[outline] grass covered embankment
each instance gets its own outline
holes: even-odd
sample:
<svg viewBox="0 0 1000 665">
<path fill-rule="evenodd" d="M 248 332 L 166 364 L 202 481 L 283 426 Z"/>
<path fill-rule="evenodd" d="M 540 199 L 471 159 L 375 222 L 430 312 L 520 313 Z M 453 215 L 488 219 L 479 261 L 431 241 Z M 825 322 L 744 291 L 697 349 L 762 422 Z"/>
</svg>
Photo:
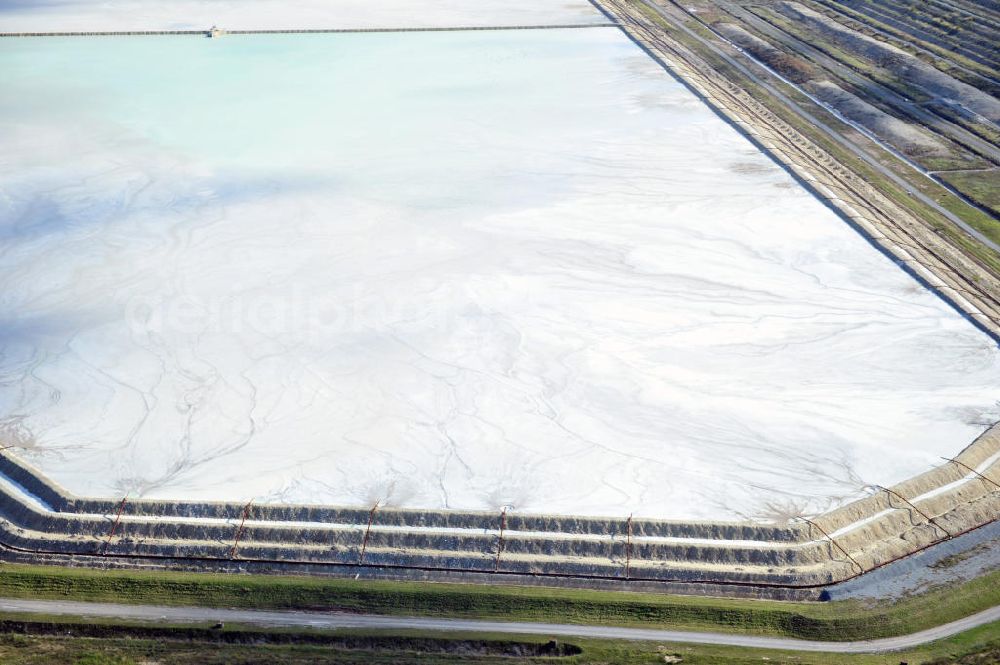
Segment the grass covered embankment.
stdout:
<svg viewBox="0 0 1000 665">
<path fill-rule="evenodd" d="M 629 592 L 319 578 L 314 577 L 79 569 L 6 564 L 0 571 L 0 597 L 112 602 L 141 604 L 274 609 L 335 610 L 363 613 L 436 616 L 526 621 L 611 624 L 775 635 L 818 640 L 856 640 L 907 634 L 948 622 L 1000 604 L 1000 570 L 964 584 L 881 605 L 868 606 L 856 601 L 817 603 L 696 597 Z"/>
</svg>

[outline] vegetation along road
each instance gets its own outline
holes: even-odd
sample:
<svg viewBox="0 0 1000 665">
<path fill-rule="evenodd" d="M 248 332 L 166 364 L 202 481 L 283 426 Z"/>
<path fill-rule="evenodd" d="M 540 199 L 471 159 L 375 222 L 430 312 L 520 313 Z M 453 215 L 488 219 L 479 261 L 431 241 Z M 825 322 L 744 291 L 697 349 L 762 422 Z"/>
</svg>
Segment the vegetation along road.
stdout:
<svg viewBox="0 0 1000 665">
<path fill-rule="evenodd" d="M 363 614 L 252 610 L 56 601 L 11 599 L 0 601 L 0 612 L 30 613 L 152 621 L 185 622 L 227 622 L 259 626 L 337 629 L 375 629 L 478 632 L 496 634 L 529 635 L 685 643 L 837 653 L 872 653 L 909 649 L 1000 620 L 1000 605 L 940 626 L 908 635 L 880 639 L 845 642 L 816 641 L 746 635 L 570 624 L 506 622 L 423 617 L 403 617 Z"/>
</svg>

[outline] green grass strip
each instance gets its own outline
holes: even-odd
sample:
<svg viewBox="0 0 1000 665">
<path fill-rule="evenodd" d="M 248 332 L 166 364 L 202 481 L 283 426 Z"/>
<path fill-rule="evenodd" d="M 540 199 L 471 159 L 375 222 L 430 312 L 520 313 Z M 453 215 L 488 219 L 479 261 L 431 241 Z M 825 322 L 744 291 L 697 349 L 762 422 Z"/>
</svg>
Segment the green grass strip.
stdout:
<svg viewBox="0 0 1000 665">
<path fill-rule="evenodd" d="M 0 597 L 269 609 L 335 610 L 395 615 L 438 616 L 524 621 L 610 624 L 775 635 L 824 640 L 855 640 L 907 634 L 967 616 L 1000 603 L 1000 570 L 949 589 L 937 590 L 889 604 L 867 606 L 855 600 L 824 603 L 712 598 L 643 593 L 549 588 L 361 580 L 291 576 L 82 569 L 7 564 L 0 571 Z"/>
</svg>

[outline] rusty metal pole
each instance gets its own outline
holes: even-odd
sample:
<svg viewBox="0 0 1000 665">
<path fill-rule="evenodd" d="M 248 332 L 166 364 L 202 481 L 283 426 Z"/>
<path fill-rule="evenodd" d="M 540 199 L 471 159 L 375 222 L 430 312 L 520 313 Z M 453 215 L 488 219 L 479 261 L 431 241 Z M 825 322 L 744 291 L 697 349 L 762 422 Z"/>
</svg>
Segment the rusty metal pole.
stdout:
<svg viewBox="0 0 1000 665">
<path fill-rule="evenodd" d="M 1000 483 L 997 482 L 965 464 L 956 459 L 942 457 L 941 459 L 957 464 L 981 479 L 991 484 L 998 489 L 1000 489 Z"/>
<path fill-rule="evenodd" d="M 236 558 L 237 553 L 240 540 L 243 534 L 245 523 L 248 518 L 250 509 L 252 504 L 252 499 L 244 507 L 240 524 L 236 531 L 234 538 L 234 542 L 230 550 L 229 556 L 230 560 Z"/>
<path fill-rule="evenodd" d="M 379 501 L 376 501 L 372 508 L 370 509 L 367 524 L 362 543 L 359 559 L 357 565 L 362 565 L 363 563 L 369 539 L 371 527 L 373 522 L 375 513 L 379 506 Z"/>
<path fill-rule="evenodd" d="M 854 565 L 858 567 L 859 573 L 863 574 L 865 571 L 864 567 L 839 544 L 835 541 L 833 537 L 827 533 L 824 529 L 814 522 L 802 516 L 801 519 L 821 532 L 831 543 L 834 546 L 850 560 Z"/>
<path fill-rule="evenodd" d="M 950 532 L 939 524 L 932 518 L 921 510 L 910 501 L 895 491 L 883 486 L 875 486 L 892 496 L 894 496 L 903 501 L 924 518 L 930 524 L 944 532 L 949 539 L 953 537 Z"/>
<path fill-rule="evenodd" d="M 127 494 L 120 502 L 117 511 L 116 516 L 108 535 L 101 549 L 102 554 L 106 554 L 112 540 L 119 526 L 124 507 L 125 507 L 127 499 Z"/>
</svg>

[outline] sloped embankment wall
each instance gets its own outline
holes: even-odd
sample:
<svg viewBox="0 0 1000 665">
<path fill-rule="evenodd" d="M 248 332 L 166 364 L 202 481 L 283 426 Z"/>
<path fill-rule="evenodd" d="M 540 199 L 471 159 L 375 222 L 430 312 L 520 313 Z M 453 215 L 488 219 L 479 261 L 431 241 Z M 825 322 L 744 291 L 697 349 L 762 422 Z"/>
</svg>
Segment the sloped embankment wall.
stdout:
<svg viewBox="0 0 1000 665">
<path fill-rule="evenodd" d="M 776 594 L 814 594 L 825 585 L 840 582 L 1000 517 L 1000 485 L 989 479 L 1000 478 L 1000 424 L 942 466 L 812 520 L 783 525 L 744 523 L 658 521 L 649 519 L 617 520 L 584 517 L 307 506 L 93 499 L 73 496 L 12 455 L 0 454 L 0 543 L 9 558 L 91 564 L 146 565 L 212 569 L 299 570 L 332 574 L 495 581 L 508 580 L 641 588 L 706 589 L 714 593 L 741 593 L 768 588 Z"/>
</svg>

